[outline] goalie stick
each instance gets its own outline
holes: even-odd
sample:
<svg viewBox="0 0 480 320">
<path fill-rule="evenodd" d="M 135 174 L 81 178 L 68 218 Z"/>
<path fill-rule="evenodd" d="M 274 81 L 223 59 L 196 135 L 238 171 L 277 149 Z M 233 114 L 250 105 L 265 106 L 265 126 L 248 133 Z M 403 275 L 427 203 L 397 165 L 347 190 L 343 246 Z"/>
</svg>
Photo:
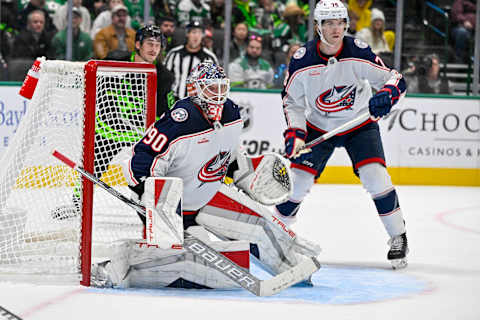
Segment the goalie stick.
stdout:
<svg viewBox="0 0 480 320">
<path fill-rule="evenodd" d="M 314 256 L 306 259 L 297 265 L 267 280 L 261 280 L 256 277 L 212 248 L 202 241 L 185 231 L 185 238 L 183 244 L 184 248 L 207 263 L 207 265 L 223 274 L 237 284 L 252 293 L 258 296 L 271 296 L 307 278 L 321 268 L 319 261 Z M 128 198 L 78 165 L 73 161 L 55 149 L 52 155 L 59 160 L 79 173 L 85 178 L 96 184 L 143 215 L 145 215 L 145 207 L 136 202 Z"/>
</svg>

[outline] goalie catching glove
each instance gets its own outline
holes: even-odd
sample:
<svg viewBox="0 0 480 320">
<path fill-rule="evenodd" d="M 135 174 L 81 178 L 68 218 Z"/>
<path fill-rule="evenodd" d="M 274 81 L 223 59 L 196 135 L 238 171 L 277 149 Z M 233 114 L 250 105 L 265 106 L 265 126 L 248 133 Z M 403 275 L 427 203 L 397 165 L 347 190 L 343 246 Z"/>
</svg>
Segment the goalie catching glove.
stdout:
<svg viewBox="0 0 480 320">
<path fill-rule="evenodd" d="M 277 154 L 273 153 L 268 153 L 258 157 L 249 157 L 238 152 L 236 158 L 238 169 L 233 172 L 233 176 L 234 182 L 237 187 L 245 192 L 253 199 L 265 205 L 273 205 L 286 201 L 291 194 L 293 184 L 289 161 Z"/>
</svg>

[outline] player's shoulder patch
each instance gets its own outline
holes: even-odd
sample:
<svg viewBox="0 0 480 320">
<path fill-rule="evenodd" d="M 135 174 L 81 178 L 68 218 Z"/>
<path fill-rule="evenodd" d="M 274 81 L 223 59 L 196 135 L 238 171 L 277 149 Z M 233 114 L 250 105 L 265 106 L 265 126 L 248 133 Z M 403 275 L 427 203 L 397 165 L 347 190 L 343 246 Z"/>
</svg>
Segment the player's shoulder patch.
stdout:
<svg viewBox="0 0 480 320">
<path fill-rule="evenodd" d="M 179 122 L 183 122 L 188 119 L 188 112 L 186 109 L 182 108 L 177 108 L 171 111 L 171 117 L 174 121 Z"/>
<path fill-rule="evenodd" d="M 304 56 L 306 52 L 306 48 L 304 47 L 299 47 L 301 48 L 297 49 L 293 56 L 294 59 L 300 59 Z"/>
<path fill-rule="evenodd" d="M 361 49 L 364 49 L 368 47 L 368 44 L 362 40 L 357 38 L 354 41 L 355 45 Z"/>
</svg>

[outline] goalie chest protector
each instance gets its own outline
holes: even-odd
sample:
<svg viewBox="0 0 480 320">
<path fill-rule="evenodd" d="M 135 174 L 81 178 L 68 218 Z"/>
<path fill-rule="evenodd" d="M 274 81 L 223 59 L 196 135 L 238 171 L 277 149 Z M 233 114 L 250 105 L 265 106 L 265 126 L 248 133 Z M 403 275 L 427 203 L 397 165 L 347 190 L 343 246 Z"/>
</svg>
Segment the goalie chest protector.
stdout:
<svg viewBox="0 0 480 320">
<path fill-rule="evenodd" d="M 239 139 L 243 126 L 238 107 L 229 99 L 225 102 L 221 122 L 223 128 L 215 129 L 211 121 L 206 118 L 200 107 L 194 104 L 188 97 L 177 102 L 172 110 L 166 113 L 152 126 L 148 129 L 146 134 L 133 148 L 133 156 L 129 164 L 129 184 L 136 184 L 145 177 L 153 176 L 160 177 L 178 177 L 182 179 L 184 184 L 183 208 L 187 211 L 198 210 L 211 200 L 220 187 L 222 180 L 226 173 L 234 152 L 238 148 Z"/>
</svg>

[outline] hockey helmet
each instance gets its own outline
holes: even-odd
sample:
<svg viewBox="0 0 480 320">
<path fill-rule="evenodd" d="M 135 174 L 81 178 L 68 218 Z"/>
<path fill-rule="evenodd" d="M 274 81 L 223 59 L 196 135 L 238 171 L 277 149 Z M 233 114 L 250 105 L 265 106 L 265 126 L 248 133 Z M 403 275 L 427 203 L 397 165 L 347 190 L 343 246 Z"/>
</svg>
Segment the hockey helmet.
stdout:
<svg viewBox="0 0 480 320">
<path fill-rule="evenodd" d="M 135 41 L 139 41 L 141 43 L 146 39 L 150 38 L 154 38 L 161 43 L 162 48 L 165 48 L 166 41 L 165 37 L 158 26 L 152 25 L 145 25 L 145 26 L 141 28 L 136 31 Z"/>
<path fill-rule="evenodd" d="M 201 106 L 207 114 L 208 117 L 213 120 L 220 120 L 223 109 L 223 105 L 227 100 L 230 88 L 230 81 L 227 77 L 222 67 L 219 66 L 210 61 L 206 61 L 197 65 L 191 70 L 186 82 L 188 95 L 193 97 L 194 99 L 198 99 Z"/>
<path fill-rule="evenodd" d="M 321 30 L 321 27 L 324 20 L 333 19 L 345 19 L 346 23 L 346 31 L 349 26 L 349 19 L 348 12 L 346 8 L 343 3 L 339 0 L 321 0 L 316 6 L 314 12 L 314 18 L 317 22 L 317 31 L 319 35 L 322 39 L 324 41 Z"/>
</svg>

